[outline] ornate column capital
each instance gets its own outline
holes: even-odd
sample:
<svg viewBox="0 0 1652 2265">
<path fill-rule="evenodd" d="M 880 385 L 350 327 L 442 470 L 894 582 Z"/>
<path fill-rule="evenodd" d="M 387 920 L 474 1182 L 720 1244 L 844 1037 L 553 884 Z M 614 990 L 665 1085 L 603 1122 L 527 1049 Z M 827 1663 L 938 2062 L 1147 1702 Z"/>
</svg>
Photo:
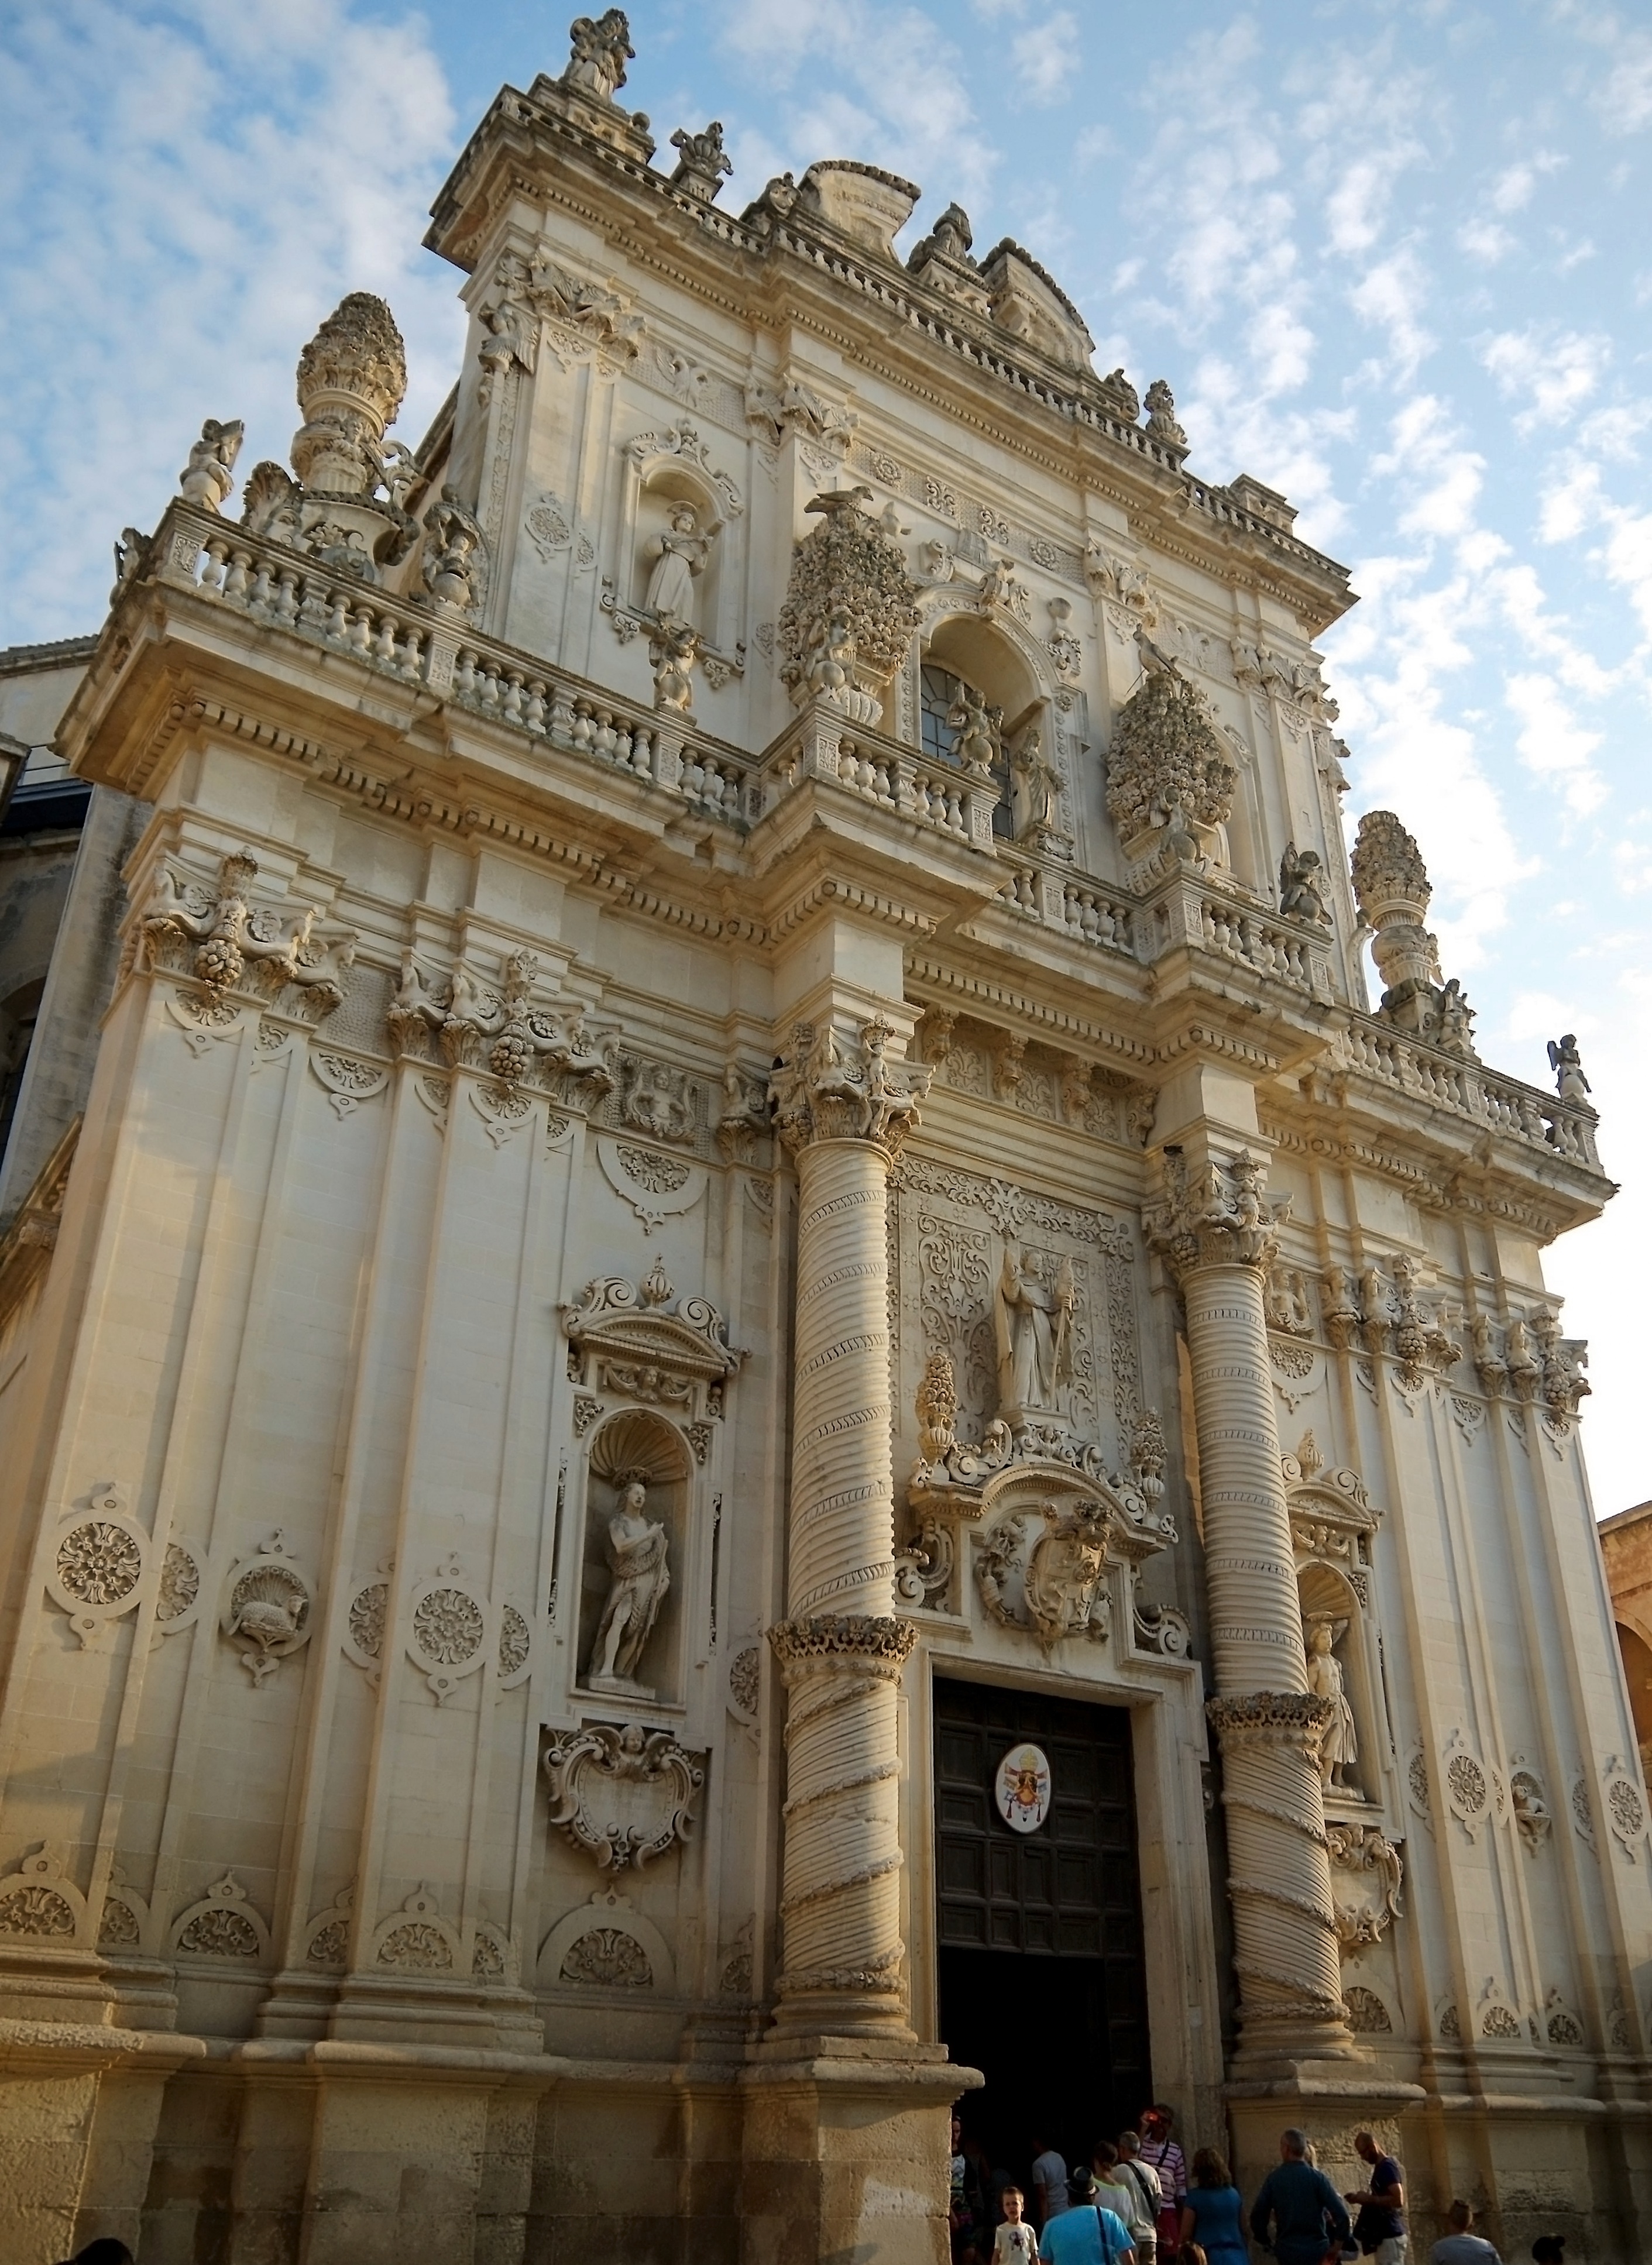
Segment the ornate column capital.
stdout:
<svg viewBox="0 0 1652 2265">
<path fill-rule="evenodd" d="M 822 1140 L 860 1140 L 874 1144 L 892 1160 L 919 1121 L 918 1105 L 928 1091 L 934 1070 L 891 1063 L 886 1052 L 895 1027 L 877 1016 L 858 1023 L 849 1056 L 830 1023 L 794 1025 L 790 1056 L 782 1060 L 770 1078 L 769 1095 L 781 1139 L 794 1155 Z"/>
<path fill-rule="evenodd" d="M 846 1664 L 860 1671 L 898 1681 L 917 1637 L 915 1623 L 891 1615 L 815 1615 L 775 1623 L 768 1629 L 768 1640 L 788 1685 L 813 1671 Z"/>
<path fill-rule="evenodd" d="M 1191 1167 L 1183 1150 L 1167 1147 L 1163 1155 L 1164 1194 L 1144 1215 L 1147 1237 L 1180 1278 L 1202 1267 L 1242 1265 L 1262 1272 L 1277 1256 L 1279 1228 L 1289 1216 L 1289 1199 L 1265 1197 L 1266 1162 L 1242 1148 L 1224 1162 L 1212 1157 L 1201 1169 Z"/>
<path fill-rule="evenodd" d="M 1243 1748 L 1298 1751 L 1317 1766 L 1321 1741 L 1335 1711 L 1331 1700 L 1309 1692 L 1263 1692 L 1212 1698 L 1206 1703 L 1206 1715 L 1225 1754 Z"/>
</svg>

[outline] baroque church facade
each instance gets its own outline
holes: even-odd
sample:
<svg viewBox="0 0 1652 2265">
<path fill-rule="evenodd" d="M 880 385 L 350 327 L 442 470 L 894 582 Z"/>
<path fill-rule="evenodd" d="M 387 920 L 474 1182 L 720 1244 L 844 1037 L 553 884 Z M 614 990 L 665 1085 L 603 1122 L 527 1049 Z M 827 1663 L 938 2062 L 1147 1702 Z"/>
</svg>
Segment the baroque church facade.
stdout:
<svg viewBox="0 0 1652 2265">
<path fill-rule="evenodd" d="M 1035 2133 L 1075 2152 L 1158 2098 L 1254 2182 L 1293 2122 L 1343 2186 L 1364 2126 L 1402 2154 L 1419 2240 L 1466 2194 L 1511 2254 L 1542 2231 L 1627 2265 L 1652 2232 L 1652 1838 L 1581 1455 L 1583 1347 L 1564 1336 L 1540 1253 L 1611 1196 L 1573 1048 L 1547 1090 L 1488 1067 L 1426 927 L 1429 879 L 1401 815 L 1372 812 L 1343 849 L 1343 756 L 1314 644 L 1353 594 L 1266 486 L 1198 479 L 1168 387 L 1096 375 L 1079 312 L 1014 242 L 978 258 L 957 206 L 903 257 L 916 188 L 865 164 L 823 162 L 725 211 L 720 127 L 673 134 L 669 164 L 620 95 L 631 50 L 620 14 L 577 23 L 567 70 L 497 98 L 440 193 L 427 243 L 460 271 L 469 335 L 454 393 L 417 450 L 387 440 L 407 377 L 390 310 L 353 294 L 302 350 L 291 465 L 238 466 L 239 426 L 209 424 L 154 533 L 127 532 L 107 622 L 76 662 L 55 746 L 101 809 L 108 965 L 78 983 L 86 1072 L 46 1156 L 0 1247 L 0 2041 L 11 2164 L 5 2253 L 43 2264 L 100 2232 L 173 2261 L 943 2261 L 950 2106 L 1005 2160 Z"/>
</svg>

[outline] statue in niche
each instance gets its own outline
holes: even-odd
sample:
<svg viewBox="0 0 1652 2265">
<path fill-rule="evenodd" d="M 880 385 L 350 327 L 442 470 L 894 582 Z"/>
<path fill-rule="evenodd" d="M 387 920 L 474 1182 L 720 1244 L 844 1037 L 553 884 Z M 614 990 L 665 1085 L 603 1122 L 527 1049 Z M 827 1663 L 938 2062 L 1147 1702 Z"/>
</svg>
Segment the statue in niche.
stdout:
<svg viewBox="0 0 1652 2265">
<path fill-rule="evenodd" d="M 1311 1622 L 1306 1632 L 1307 1677 L 1310 1692 L 1332 1702 L 1334 1712 L 1321 1743 L 1321 1763 L 1323 1789 L 1359 1794 L 1358 1787 L 1349 1784 L 1346 1773 L 1357 1761 L 1357 1737 L 1353 1710 L 1346 1694 L 1343 1666 L 1335 1655 L 1334 1646 L 1346 1630 L 1348 1623 L 1319 1619 Z"/>
<path fill-rule="evenodd" d="M 608 1556 L 611 1581 L 593 1644 L 586 1679 L 589 1689 L 649 1696 L 635 1680 L 635 1672 L 669 1587 L 668 1539 L 664 1526 L 646 1518 L 646 1481 L 640 1473 L 631 1472 L 622 1478 L 617 1511 L 608 1522 Z"/>
<path fill-rule="evenodd" d="M 1015 1426 L 1030 1409 L 1059 1414 L 1061 1389 L 1071 1381 L 1073 1319 L 1077 1304 L 1077 1290 L 1070 1261 L 1062 1257 L 1052 1281 L 1045 1279 L 1043 1262 L 1035 1252 L 1023 1255 L 1017 1242 L 1007 1239 L 1002 1268 L 994 1294 L 994 1317 L 999 1363 L 1001 1413 Z"/>
<path fill-rule="evenodd" d="M 673 506 L 668 532 L 651 539 L 646 551 L 653 564 L 644 599 L 645 608 L 663 620 L 673 620 L 692 627 L 695 620 L 695 581 L 705 570 L 718 529 L 716 524 L 701 535 L 697 511 L 693 505 L 680 501 Z"/>
</svg>

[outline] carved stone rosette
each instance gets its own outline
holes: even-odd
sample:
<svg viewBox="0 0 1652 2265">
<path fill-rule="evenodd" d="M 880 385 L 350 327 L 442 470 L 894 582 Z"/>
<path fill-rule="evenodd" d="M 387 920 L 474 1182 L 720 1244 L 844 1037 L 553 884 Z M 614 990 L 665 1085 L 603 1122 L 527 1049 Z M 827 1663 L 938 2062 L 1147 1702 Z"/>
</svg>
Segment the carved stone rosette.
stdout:
<svg viewBox="0 0 1652 2265">
<path fill-rule="evenodd" d="M 861 1025 L 855 1059 L 847 1059 L 831 1028 L 800 1027 L 772 1085 L 782 1136 L 798 1161 L 799 1192 L 788 1621 L 770 1633 L 788 1690 L 789 1791 L 782 1903 L 786 1940 L 777 2022 L 790 2033 L 907 2036 L 899 1915 L 896 1684 L 913 1633 L 891 1613 L 895 1575 L 886 1241 L 888 1163 L 914 1122 L 928 1076 L 885 1062 L 889 1026 L 876 1021 Z"/>
<path fill-rule="evenodd" d="M 1208 1711 L 1221 1749 L 1244 2052 L 1270 2058 L 1345 2053 L 1350 2045 L 1343 2008 L 1318 1759 L 1330 1703 L 1309 1693 L 1290 1519 L 1282 1477 L 1263 1293 L 1284 1208 L 1264 1197 L 1265 1168 L 1246 1153 L 1193 1173 L 1180 1153 L 1166 1154 L 1166 1199 L 1147 1219 L 1148 1233 L 1176 1274 L 1183 1292 L 1200 1462 L 1215 1698 Z"/>
</svg>

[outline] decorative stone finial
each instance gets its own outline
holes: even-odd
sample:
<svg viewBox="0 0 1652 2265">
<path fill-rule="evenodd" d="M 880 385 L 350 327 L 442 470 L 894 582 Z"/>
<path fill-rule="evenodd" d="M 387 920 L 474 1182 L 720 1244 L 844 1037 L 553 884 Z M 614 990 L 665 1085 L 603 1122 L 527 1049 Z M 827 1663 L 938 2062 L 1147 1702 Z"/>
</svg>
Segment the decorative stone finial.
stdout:
<svg viewBox="0 0 1652 2265">
<path fill-rule="evenodd" d="M 1367 812 L 1360 820 L 1350 863 L 1355 892 L 1362 916 L 1373 929 L 1383 926 L 1383 916 L 1401 910 L 1410 913 L 1419 923 L 1426 913 L 1432 893 L 1423 858 L 1416 841 L 1395 814 L 1386 811 Z"/>
<path fill-rule="evenodd" d="M 224 423 L 210 419 L 204 421 L 200 440 L 191 447 L 187 464 L 180 475 L 180 492 L 185 500 L 217 513 L 233 488 L 233 469 L 244 439 L 244 425 L 238 420 Z"/>
<path fill-rule="evenodd" d="M 702 203 L 710 204 L 719 193 L 722 178 L 733 172 L 732 162 L 724 149 L 722 122 L 714 120 L 702 133 L 693 134 L 680 128 L 671 135 L 671 146 L 679 151 L 679 161 L 671 177 L 671 184 Z"/>
<path fill-rule="evenodd" d="M 1129 855 L 1139 855 L 1150 837 L 1178 818 L 1195 827 L 1213 827 L 1226 821 L 1237 779 L 1237 768 L 1226 755 L 1199 692 L 1169 667 L 1153 668 L 1122 710 L 1107 760 L 1107 806 Z"/>
<path fill-rule="evenodd" d="M 787 598 L 777 624 L 777 639 L 786 657 L 780 674 L 799 707 L 813 697 L 824 697 L 860 724 L 875 725 L 882 715 L 882 693 L 904 658 L 916 626 L 915 590 L 899 548 L 861 507 L 872 500 L 870 489 L 857 487 L 816 496 L 806 508 L 822 521 L 795 549 Z"/>
<path fill-rule="evenodd" d="M 627 17 L 622 10 L 612 7 L 599 18 L 578 18 L 570 26 L 571 54 L 561 83 L 564 87 L 581 91 L 601 101 L 613 101 L 617 89 L 626 83 L 625 63 L 635 59 Z"/>
<path fill-rule="evenodd" d="M 384 477 L 381 445 L 385 429 L 394 421 L 407 387 L 404 344 L 386 302 L 367 292 L 346 295 L 303 350 L 297 367 L 296 394 L 306 421 L 292 442 L 291 459 L 302 484 L 312 493 L 356 498 L 368 496 Z"/>
</svg>

